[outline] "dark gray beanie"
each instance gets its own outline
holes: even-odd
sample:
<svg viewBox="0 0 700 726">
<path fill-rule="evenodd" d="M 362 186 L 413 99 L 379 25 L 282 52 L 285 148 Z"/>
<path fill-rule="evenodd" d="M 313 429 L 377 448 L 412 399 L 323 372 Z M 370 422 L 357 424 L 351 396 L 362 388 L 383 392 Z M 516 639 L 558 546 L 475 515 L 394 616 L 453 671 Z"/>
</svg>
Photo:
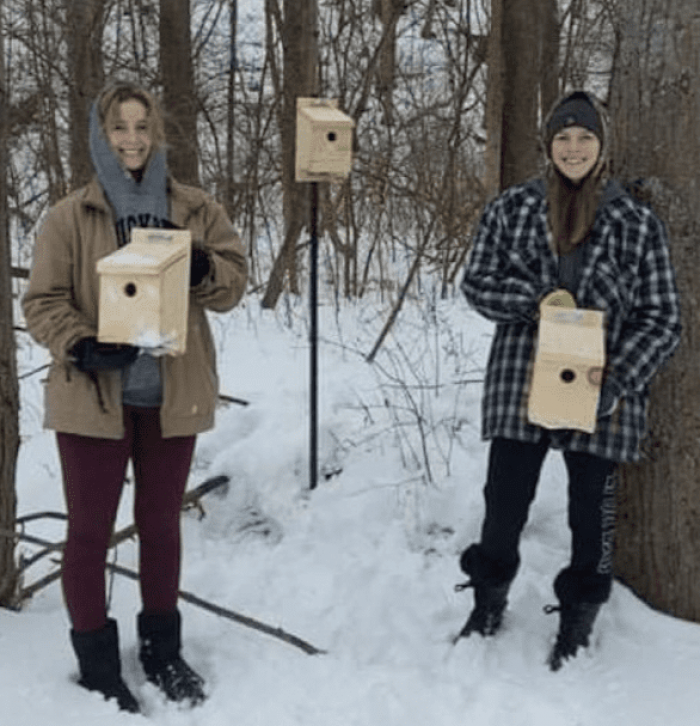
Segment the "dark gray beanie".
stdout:
<svg viewBox="0 0 700 726">
<path fill-rule="evenodd" d="M 566 97 L 554 110 L 547 124 L 547 138 L 551 141 L 554 135 L 564 128 L 575 126 L 583 127 L 595 134 L 603 142 L 603 125 L 596 109 L 586 92 L 578 91 Z"/>
</svg>

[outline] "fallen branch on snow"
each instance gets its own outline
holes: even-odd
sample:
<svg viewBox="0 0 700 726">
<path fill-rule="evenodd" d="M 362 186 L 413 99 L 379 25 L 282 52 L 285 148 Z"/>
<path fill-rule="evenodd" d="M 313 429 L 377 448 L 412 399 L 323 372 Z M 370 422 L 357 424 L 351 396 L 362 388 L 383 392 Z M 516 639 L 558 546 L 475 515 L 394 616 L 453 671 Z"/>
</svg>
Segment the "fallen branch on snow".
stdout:
<svg viewBox="0 0 700 726">
<path fill-rule="evenodd" d="M 207 601 L 189 592 L 179 591 L 179 599 L 217 615 L 281 640 L 302 650 L 309 655 L 317 655 L 327 653 L 300 638 L 289 633 L 278 627 L 274 627 L 252 618 Z M 53 553 L 63 551 L 65 542 L 53 542 L 21 532 L 12 531 L 0 528 L 0 537 L 8 538 L 33 544 L 43 548 L 40 552 L 23 562 L 19 572 L 25 571 L 31 564 Z M 183 498 L 183 508 L 197 506 L 202 496 L 226 484 L 230 479 L 226 476 L 219 476 L 206 481 L 197 487 L 187 492 Z M 60 568 L 26 587 L 21 588 L 18 598 L 19 603 L 29 599 L 42 589 L 60 578 L 62 572 Z M 65 520 L 66 514 L 54 512 L 42 512 L 23 516 L 17 519 L 17 523 L 22 526 L 31 521 L 49 518 Z M 114 534 L 110 542 L 110 549 L 136 535 L 136 525 L 131 525 Z M 111 563 L 106 563 L 106 569 L 131 579 L 138 580 L 138 574 L 124 567 Z"/>
<path fill-rule="evenodd" d="M 203 496 L 229 483 L 229 477 L 221 475 L 207 480 L 193 489 L 185 493 L 182 506 L 183 510 L 191 508 L 201 508 L 199 501 Z M 60 570 L 50 574 L 20 591 L 20 601 L 31 598 L 34 594 L 60 577 Z M 32 565 L 52 553 L 63 549 L 63 543 L 49 543 L 45 548 L 21 563 L 20 573 L 25 571 Z M 25 515 L 16 519 L 16 524 L 23 527 L 26 523 L 40 519 L 52 519 L 67 520 L 67 514 L 49 511 Z M 109 544 L 110 549 L 135 536 L 137 532 L 136 526 L 132 524 L 113 534 Z M 23 535 L 24 541 L 39 545 L 30 535 Z M 5 530 L 0 530 L 0 536 L 11 537 L 16 535 Z"/>
<path fill-rule="evenodd" d="M 290 634 L 278 627 L 273 627 L 255 619 L 227 609 L 207 601 L 186 591 L 179 591 L 179 597 L 184 601 L 220 616 L 284 641 L 289 644 L 299 648 L 309 655 L 317 655 L 326 653 L 298 637 Z M 107 562 L 107 568 L 116 573 L 137 581 L 139 577 L 137 573 L 121 566 Z"/>
</svg>

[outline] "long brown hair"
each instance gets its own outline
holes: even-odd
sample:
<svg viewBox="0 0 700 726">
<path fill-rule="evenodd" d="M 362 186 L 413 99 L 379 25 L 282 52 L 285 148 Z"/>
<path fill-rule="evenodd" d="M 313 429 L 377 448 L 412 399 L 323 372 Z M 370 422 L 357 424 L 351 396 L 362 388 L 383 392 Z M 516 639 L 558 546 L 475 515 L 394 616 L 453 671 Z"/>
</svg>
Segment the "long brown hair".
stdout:
<svg viewBox="0 0 700 726">
<path fill-rule="evenodd" d="M 581 184 L 574 184 L 552 166 L 547 178 L 548 221 L 552 237 L 552 243 L 556 252 L 561 255 L 569 253 L 578 245 L 585 241 L 594 223 L 602 189 L 602 175 L 591 173 Z"/>
<path fill-rule="evenodd" d="M 608 140 L 608 121 L 604 108 L 598 99 L 588 92 L 578 91 L 568 94 L 554 105 L 545 123 L 542 141 L 547 162 L 546 174 L 548 215 L 548 221 L 552 246 L 557 254 L 566 254 L 586 240 L 594 223 L 599 203 L 607 178 Z M 584 97 L 595 110 L 599 124 L 595 132 L 601 143 L 598 161 L 587 177 L 582 182 L 574 183 L 559 172 L 551 158 L 552 141 L 556 130 L 550 125 L 550 121 L 561 105 L 573 97 Z"/>
</svg>

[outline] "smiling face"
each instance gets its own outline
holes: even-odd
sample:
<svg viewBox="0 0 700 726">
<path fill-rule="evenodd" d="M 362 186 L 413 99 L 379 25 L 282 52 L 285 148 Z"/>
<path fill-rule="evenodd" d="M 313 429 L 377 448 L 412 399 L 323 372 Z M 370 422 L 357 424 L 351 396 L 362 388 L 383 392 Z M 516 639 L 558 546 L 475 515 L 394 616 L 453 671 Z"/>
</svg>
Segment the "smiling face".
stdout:
<svg viewBox="0 0 700 726">
<path fill-rule="evenodd" d="M 554 164 L 561 174 L 574 182 L 578 182 L 582 180 L 589 174 L 596 164 L 600 155 L 601 145 L 600 141 L 594 133 L 581 126 L 571 126 L 562 129 L 554 135 L 551 147 L 551 157 Z"/>
<path fill-rule="evenodd" d="M 108 140 L 115 154 L 125 168 L 131 172 L 137 172 L 144 169 L 150 154 L 153 144 L 151 137 L 147 108 L 142 102 L 136 99 L 130 99 L 120 103 L 118 107 L 110 116 L 107 126 L 107 134 Z"/>
</svg>

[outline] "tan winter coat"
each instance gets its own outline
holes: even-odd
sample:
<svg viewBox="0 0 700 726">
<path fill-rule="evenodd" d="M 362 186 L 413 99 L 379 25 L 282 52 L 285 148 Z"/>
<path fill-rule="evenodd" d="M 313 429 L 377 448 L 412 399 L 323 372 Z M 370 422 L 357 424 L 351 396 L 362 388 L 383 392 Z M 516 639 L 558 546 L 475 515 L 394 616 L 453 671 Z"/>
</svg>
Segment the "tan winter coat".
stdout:
<svg viewBox="0 0 700 726">
<path fill-rule="evenodd" d="M 113 214 L 97 178 L 50 209 L 38 235 L 28 290 L 23 300 L 23 309 L 29 331 L 36 341 L 50 350 L 53 360 L 45 391 L 45 427 L 63 432 L 118 440 L 123 434 L 121 371 L 109 371 L 98 374 L 97 385 L 89 376 L 78 371 L 67 359 L 67 351 L 81 338 L 97 334 L 99 284 L 96 261 L 118 249 Z M 168 190 L 173 224 L 191 229 L 193 241 L 202 242 L 211 255 L 213 272 L 210 278 L 191 291 L 186 354 L 177 357 L 167 356 L 160 358 L 163 384 L 163 403 L 161 407 L 161 427 L 165 437 L 194 435 L 212 427 L 218 387 L 215 349 L 204 309 L 224 313 L 236 305 L 244 293 L 247 276 L 245 255 L 237 234 L 222 207 L 201 190 L 170 181 Z"/>
</svg>

